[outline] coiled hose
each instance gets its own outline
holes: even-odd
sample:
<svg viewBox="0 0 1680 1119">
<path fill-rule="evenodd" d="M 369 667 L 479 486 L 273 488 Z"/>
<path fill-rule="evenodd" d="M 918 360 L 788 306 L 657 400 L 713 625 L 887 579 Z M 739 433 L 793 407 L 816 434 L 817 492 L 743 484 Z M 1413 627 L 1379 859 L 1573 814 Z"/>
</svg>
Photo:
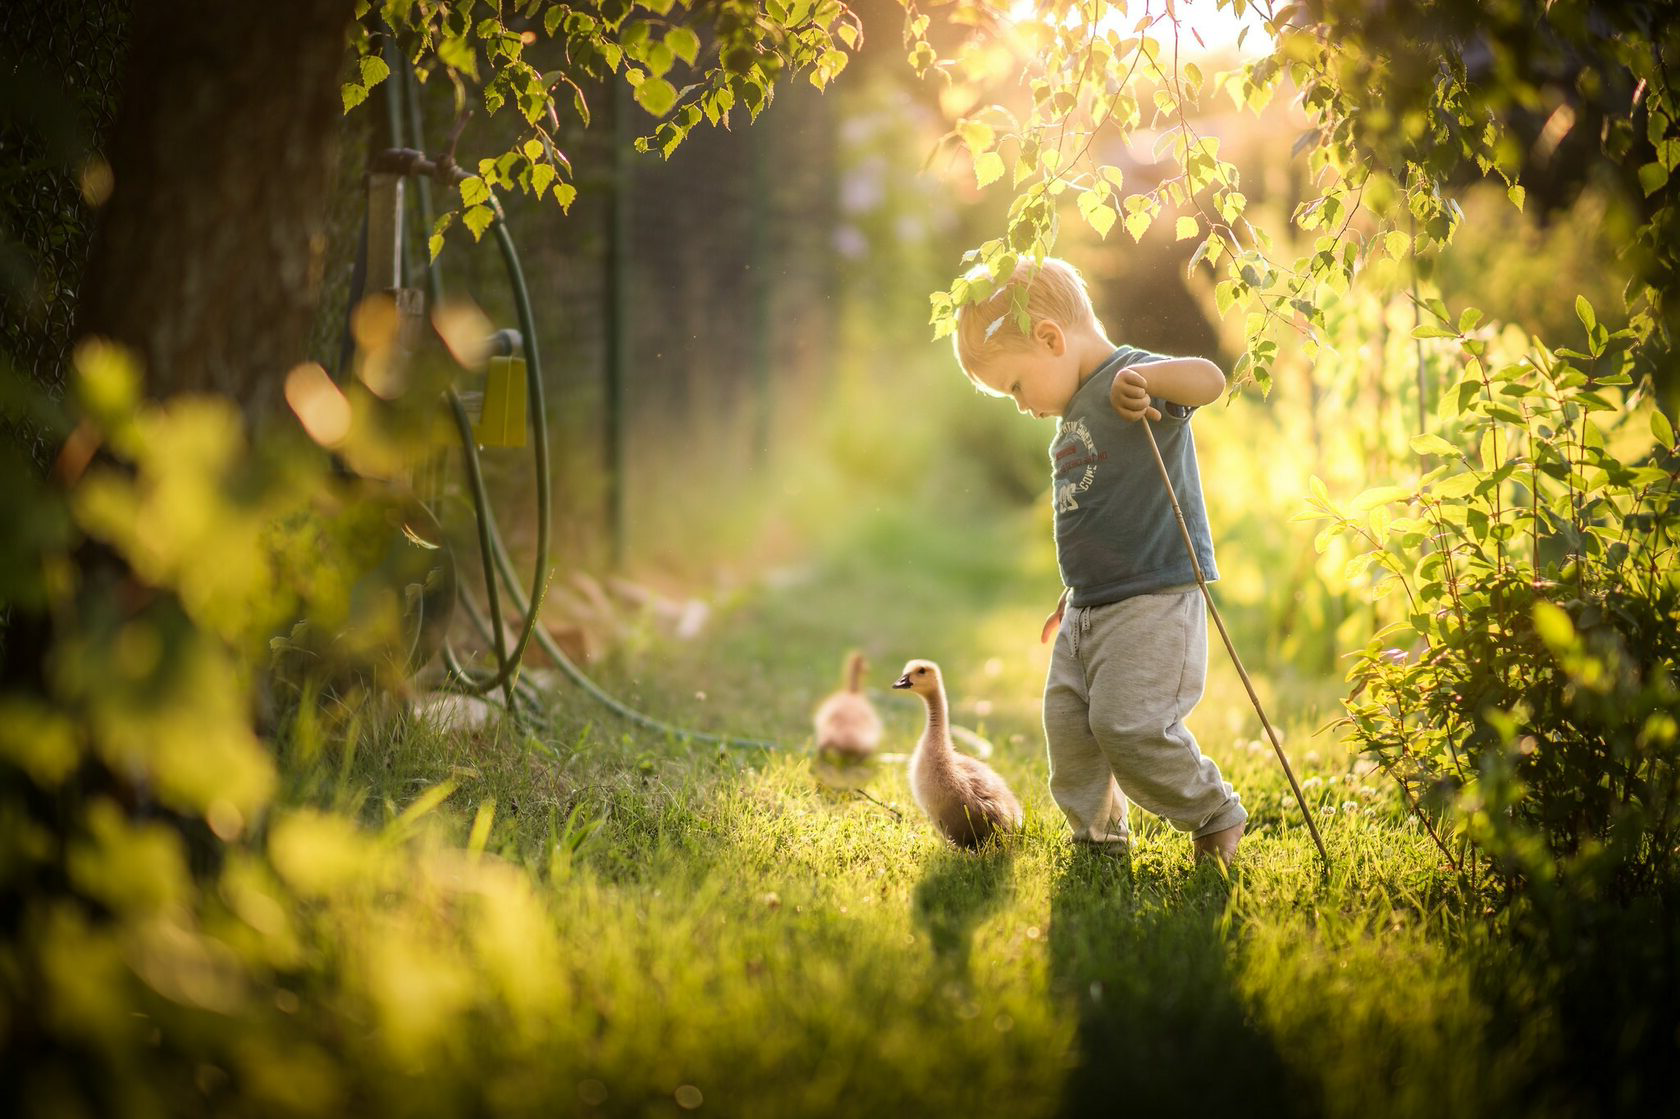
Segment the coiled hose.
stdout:
<svg viewBox="0 0 1680 1119">
<path fill-rule="evenodd" d="M 471 425 L 458 392 L 448 389 L 447 400 L 461 438 L 468 488 L 474 505 L 490 618 L 483 616 L 462 586 L 458 596 L 470 620 L 494 649 L 498 666 L 493 672 L 466 667 L 446 640 L 443 649 L 444 662 L 454 687 L 477 696 L 501 688 L 509 712 L 519 720 L 541 711 L 541 698 L 535 687 L 517 673 L 532 637 L 565 676 L 588 695 L 626 721 L 671 737 L 739 749 L 775 750 L 784 748 L 776 742 L 682 728 L 637 710 L 609 694 L 579 669 L 539 623 L 540 604 L 548 581 L 551 520 L 549 443 L 544 388 L 528 288 L 501 204 L 492 191 L 490 203 L 494 216 L 491 224 L 514 297 L 526 367 L 527 390 L 533 434 L 538 506 L 536 554 L 529 595 L 523 594 L 518 573 L 504 545 L 487 494 Z M 387 100 L 393 147 L 370 160 L 370 170 L 456 184 L 469 176 L 447 156 L 435 162 L 424 156 L 412 72 L 391 47 L 393 78 Z M 522 619 L 515 648 L 508 652 L 503 631 L 498 576 L 513 609 Z M 427 301 L 435 307 L 441 300 L 441 280 L 436 267 L 427 268 Z M 403 147 L 403 100 L 407 100 L 415 148 Z M 418 192 L 423 228 L 431 228 L 429 189 Z"/>
</svg>

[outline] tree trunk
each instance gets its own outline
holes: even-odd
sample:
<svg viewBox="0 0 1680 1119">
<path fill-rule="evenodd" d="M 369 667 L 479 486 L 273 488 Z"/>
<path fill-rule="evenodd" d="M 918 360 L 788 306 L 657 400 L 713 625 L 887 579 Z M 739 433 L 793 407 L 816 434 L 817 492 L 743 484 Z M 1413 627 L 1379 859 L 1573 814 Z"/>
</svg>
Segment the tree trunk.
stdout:
<svg viewBox="0 0 1680 1119">
<path fill-rule="evenodd" d="M 338 90 L 351 11 L 349 0 L 301 0 L 255 5 L 214 0 L 139 0 L 134 10 L 129 64 L 109 153 L 115 186 L 94 241 L 78 317 L 78 331 L 113 337 L 141 354 L 152 397 L 193 390 L 235 397 L 252 422 L 278 406 L 284 374 L 308 354 L 309 333 L 327 262 L 327 211 L 341 117 Z"/>
</svg>

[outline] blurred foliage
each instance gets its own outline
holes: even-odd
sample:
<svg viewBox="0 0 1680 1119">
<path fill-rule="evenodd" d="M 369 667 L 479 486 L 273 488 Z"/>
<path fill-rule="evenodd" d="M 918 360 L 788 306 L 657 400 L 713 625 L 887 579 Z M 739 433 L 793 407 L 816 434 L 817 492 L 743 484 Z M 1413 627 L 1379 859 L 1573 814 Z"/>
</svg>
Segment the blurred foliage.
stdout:
<svg viewBox="0 0 1680 1119">
<path fill-rule="evenodd" d="M 463 849 L 416 843 L 424 817 L 451 793 L 447 782 L 421 795 L 372 835 L 348 818 L 277 803 L 277 758 L 258 730 L 284 728 L 293 757 L 318 757 L 324 738 L 356 740 L 339 715 L 373 682 L 387 688 L 407 678 L 413 638 L 404 629 L 418 578 L 401 557 L 412 531 L 381 470 L 417 458 L 437 438 L 424 377 L 413 378 L 414 395 L 384 401 L 358 383 L 344 392 L 311 365 L 287 377 L 287 395 L 303 429 L 273 431 L 251 447 L 234 402 L 207 396 L 143 402 L 139 369 L 129 353 L 95 338 L 75 350 L 73 427 L 56 417 L 62 448 L 50 477 L 11 467 L 0 513 L 0 598 L 13 607 L 0 700 L 1 1024 L 10 1096 L 29 1114 L 176 1114 L 188 1098 L 213 1111 L 226 1099 L 263 1112 L 329 1114 L 358 1103 L 381 1110 L 415 1106 L 400 1075 L 350 1083 L 347 1068 L 404 1073 L 432 1052 L 455 1015 L 486 1004 L 506 1043 L 535 1046 L 544 1035 L 537 1006 L 549 998 L 537 929 L 548 919 L 526 875 L 478 860 L 487 828 Z M 372 311 L 390 332 L 364 329 L 358 368 L 371 380 L 394 343 L 394 318 Z M 377 1024 L 371 1034 L 334 1037 L 339 1014 Z M 442 908 L 455 914 L 447 935 L 428 924 Z"/>
<path fill-rule="evenodd" d="M 1370 578 L 1372 593 L 1395 619 L 1380 629 L 1348 675 L 1347 736 L 1391 775 L 1455 868 L 1474 879 L 1484 864 L 1504 882 L 1544 898 L 1562 886 L 1575 898 L 1607 891 L 1620 898 L 1657 890 L 1674 876 L 1680 790 L 1680 686 L 1673 677 L 1680 631 L 1680 566 L 1677 562 L 1680 452 L 1670 420 L 1632 387 L 1638 364 L 1632 332 L 1607 330 L 1584 297 L 1575 304 L 1587 338 L 1582 349 L 1548 348 L 1516 331 L 1479 330 L 1481 312 L 1468 308 L 1454 321 L 1439 301 L 1428 301 L 1429 320 L 1411 332 L 1453 362 L 1460 376 L 1437 405 L 1443 434 L 1418 434 L 1410 443 L 1428 468 L 1415 482 L 1377 487 L 1340 506 L 1316 478 L 1311 505 L 1329 523 L 1320 535 L 1321 549 L 1338 536 L 1348 548 L 1347 579 Z"/>
<path fill-rule="evenodd" d="M 1508 205 L 1502 192 L 1487 183 L 1470 188 L 1462 198 L 1466 219 L 1456 233 L 1450 250 L 1427 262 L 1420 270 L 1447 306 L 1457 310 L 1474 304 L 1491 320 L 1519 326 L 1527 333 L 1545 338 L 1563 337 L 1577 326 L 1572 300 L 1559 293 L 1582 295 L 1613 327 L 1627 324 L 1621 297 L 1626 286 L 1626 268 L 1617 258 L 1618 248 L 1628 242 L 1638 221 L 1625 200 L 1604 189 L 1586 187 L 1567 205 L 1547 213 L 1533 206 L 1520 213 Z"/>
</svg>

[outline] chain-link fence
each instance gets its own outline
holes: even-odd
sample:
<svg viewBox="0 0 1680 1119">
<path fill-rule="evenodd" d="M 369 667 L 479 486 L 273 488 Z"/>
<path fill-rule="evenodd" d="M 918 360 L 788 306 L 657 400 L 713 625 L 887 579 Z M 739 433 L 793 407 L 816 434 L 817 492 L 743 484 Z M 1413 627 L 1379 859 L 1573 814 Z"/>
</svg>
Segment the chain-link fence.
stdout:
<svg viewBox="0 0 1680 1119">
<path fill-rule="evenodd" d="M 628 150 L 635 131 L 654 122 L 626 99 L 598 91 L 594 128 L 563 134 L 562 143 L 579 176 L 579 196 L 566 215 L 551 202 L 514 196 L 504 201 L 535 305 L 555 443 L 556 558 L 563 564 L 609 565 L 623 550 L 674 547 L 671 534 L 703 529 L 691 512 L 694 500 L 723 494 L 759 472 L 809 413 L 833 348 L 837 305 L 831 246 L 837 202 L 834 101 L 790 86 L 751 128 L 696 130 L 669 160 Z M 454 232 L 440 262 L 449 291 L 472 296 L 502 326 L 514 322 L 500 261 L 488 241 L 476 246 Z M 426 92 L 428 139 L 448 133 L 453 110 L 449 98 Z M 491 466 L 510 505 L 521 501 L 522 462 Z M 691 513 L 672 521 L 663 511 L 686 502 Z M 463 145 L 460 160 L 471 167 L 477 156 Z M 497 141 L 486 128 L 485 150 Z"/>
<path fill-rule="evenodd" d="M 56 398 L 62 394 L 78 290 L 91 242 L 94 208 L 110 190 L 110 171 L 98 154 L 115 116 L 130 4 L 121 0 L 53 3 L 49 0 L 12 0 L 0 6 L 0 348 L 10 366 Z M 39 469 L 52 450 L 37 422 L 22 416 L 4 437 L 21 441 Z"/>
</svg>

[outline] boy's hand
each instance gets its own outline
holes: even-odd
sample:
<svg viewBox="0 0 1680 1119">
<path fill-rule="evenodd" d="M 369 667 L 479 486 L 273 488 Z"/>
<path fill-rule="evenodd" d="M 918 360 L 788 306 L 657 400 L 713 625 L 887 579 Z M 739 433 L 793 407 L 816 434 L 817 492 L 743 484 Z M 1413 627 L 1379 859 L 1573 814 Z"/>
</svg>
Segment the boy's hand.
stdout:
<svg viewBox="0 0 1680 1119">
<path fill-rule="evenodd" d="M 1151 405 L 1148 383 L 1137 369 L 1129 367 L 1117 372 L 1111 386 L 1110 396 L 1112 405 L 1124 419 L 1134 422 L 1143 418 L 1159 421 L 1162 417 L 1158 409 Z"/>
<path fill-rule="evenodd" d="M 1041 643 L 1049 643 L 1058 630 L 1063 618 L 1069 590 L 1064 589 L 1052 614 L 1047 617 L 1041 630 Z"/>
</svg>

